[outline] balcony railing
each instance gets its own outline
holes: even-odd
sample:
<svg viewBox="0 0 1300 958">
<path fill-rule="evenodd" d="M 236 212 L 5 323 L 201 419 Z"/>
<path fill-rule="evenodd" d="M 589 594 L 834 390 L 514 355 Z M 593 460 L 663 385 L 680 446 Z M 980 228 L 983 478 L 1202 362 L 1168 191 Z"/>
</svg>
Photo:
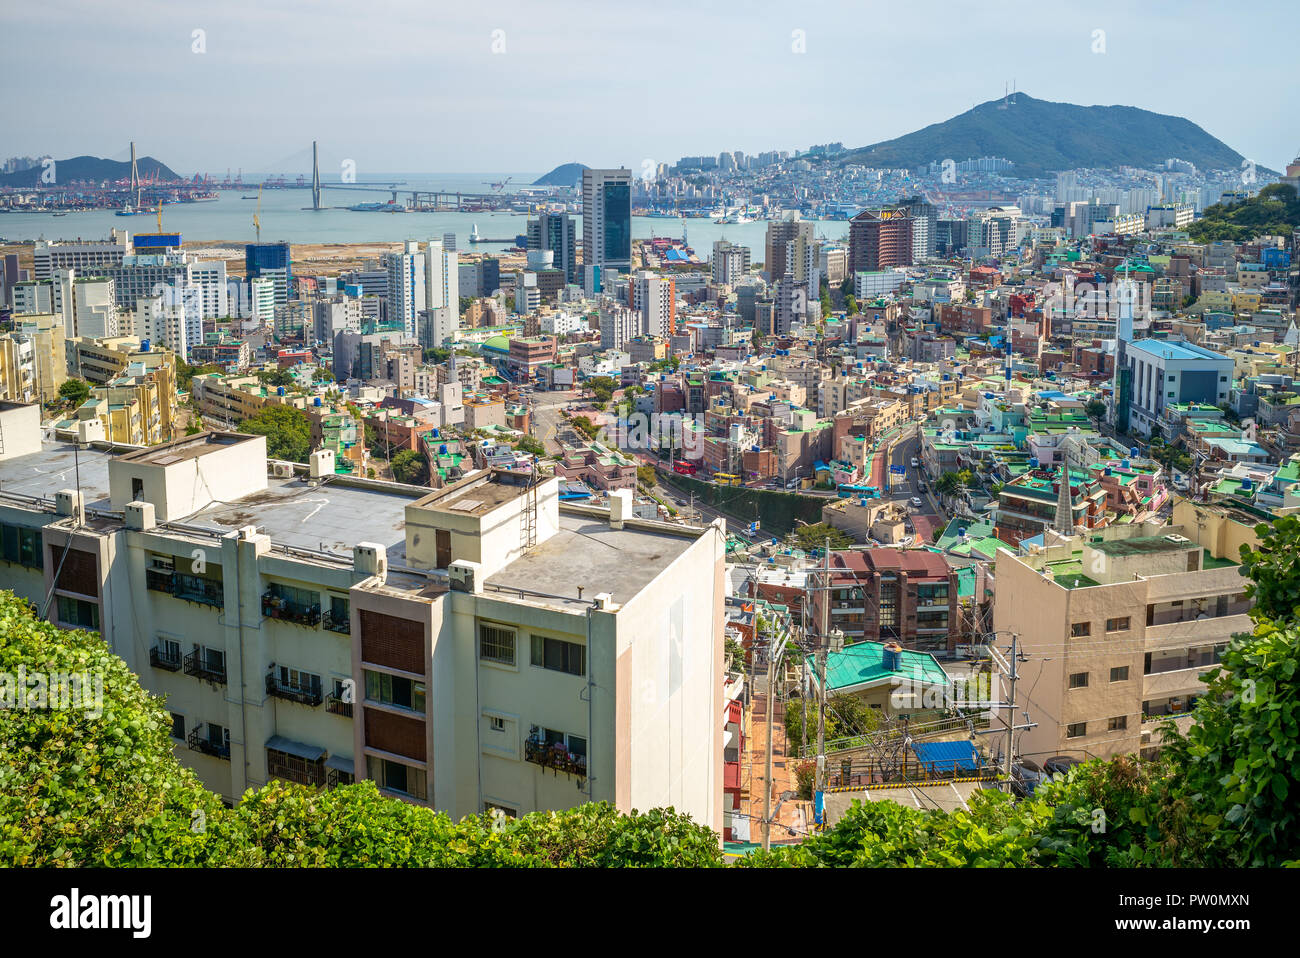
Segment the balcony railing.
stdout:
<svg viewBox="0 0 1300 958">
<path fill-rule="evenodd" d="M 266 617 L 309 626 L 320 625 L 322 617 L 319 605 L 308 606 L 282 597 L 273 592 L 267 592 L 262 595 L 262 614 Z"/>
<path fill-rule="evenodd" d="M 321 624 L 324 629 L 344 634 L 351 634 L 350 614 L 346 612 L 337 615 L 332 611 L 326 611 L 322 616 Z"/>
<path fill-rule="evenodd" d="M 220 665 L 211 664 L 206 657 L 202 649 L 197 649 L 185 656 L 183 666 L 185 674 L 215 683 L 226 684 L 227 680 L 226 668 L 223 661 Z"/>
<path fill-rule="evenodd" d="M 587 773 L 585 756 L 572 756 L 561 746 L 548 746 L 537 740 L 530 739 L 525 742 L 525 760 L 554 771 L 585 778 Z"/>
<path fill-rule="evenodd" d="M 173 595 L 180 599 L 217 608 L 224 607 L 224 589 L 221 581 L 185 573 L 174 573 L 173 583 L 174 587 Z"/>
<path fill-rule="evenodd" d="M 325 771 L 325 785 L 326 789 L 331 789 L 341 785 L 349 785 L 355 783 L 354 775 L 333 767 L 328 767 Z"/>
<path fill-rule="evenodd" d="M 305 689 L 281 683 L 274 674 L 267 674 L 266 679 L 266 694 L 313 707 L 319 706 L 323 700 L 322 688 L 316 687 Z"/>
<path fill-rule="evenodd" d="M 187 742 L 189 749 L 226 760 L 230 760 L 230 749 L 228 744 L 215 742 L 201 733 L 204 727 L 201 723 L 195 727 L 188 733 Z"/>
<path fill-rule="evenodd" d="M 353 703 L 345 701 L 341 696 L 331 693 L 326 698 L 326 710 L 331 713 L 345 717 L 353 717 Z"/>
<path fill-rule="evenodd" d="M 267 764 L 268 778 L 279 778 L 289 782 L 316 787 L 327 786 L 327 772 L 322 761 L 316 762 L 301 760 L 294 762 L 284 762 L 268 756 Z"/>
<path fill-rule="evenodd" d="M 158 647 L 151 647 L 149 655 L 150 663 L 153 667 L 173 672 L 179 671 L 182 667 L 182 658 L 178 650 L 174 654 Z"/>
</svg>

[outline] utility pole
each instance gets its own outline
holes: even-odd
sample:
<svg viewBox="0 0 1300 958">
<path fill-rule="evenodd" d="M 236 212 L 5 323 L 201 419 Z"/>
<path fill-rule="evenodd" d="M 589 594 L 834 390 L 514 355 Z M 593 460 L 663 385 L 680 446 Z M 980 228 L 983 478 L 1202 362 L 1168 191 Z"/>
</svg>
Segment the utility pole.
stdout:
<svg viewBox="0 0 1300 958">
<path fill-rule="evenodd" d="M 770 849 L 771 807 L 773 764 L 772 734 L 774 707 L 774 669 L 776 658 L 773 647 L 775 636 L 775 615 L 769 625 L 769 640 L 767 645 L 768 669 L 768 676 L 766 702 L 766 769 L 764 781 L 763 848 L 765 852 Z"/>
<path fill-rule="evenodd" d="M 1007 706 L 1008 710 L 1006 749 L 1004 763 L 1004 772 L 1009 790 L 1011 780 L 1013 759 L 1012 755 L 1015 726 L 1015 688 L 1018 675 L 1017 663 L 1018 655 L 1018 637 L 1017 633 L 1012 633 L 1011 653 L 1009 659 L 1009 693 Z"/>
<path fill-rule="evenodd" d="M 814 801 L 815 816 L 819 825 L 824 817 L 824 793 L 826 786 L 825 731 L 826 683 L 827 656 L 829 637 L 830 571 L 830 539 L 826 536 L 825 543 L 824 569 L 817 658 L 818 680 L 818 722 Z"/>
</svg>

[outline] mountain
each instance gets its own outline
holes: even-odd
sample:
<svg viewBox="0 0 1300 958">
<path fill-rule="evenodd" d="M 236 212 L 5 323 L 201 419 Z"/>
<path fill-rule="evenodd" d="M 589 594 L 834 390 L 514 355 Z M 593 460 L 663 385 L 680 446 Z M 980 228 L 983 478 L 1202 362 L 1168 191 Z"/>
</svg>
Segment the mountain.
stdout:
<svg viewBox="0 0 1300 958">
<path fill-rule="evenodd" d="M 537 186 L 579 186 L 582 178 L 582 172 L 589 168 L 585 164 L 577 163 L 567 163 L 558 166 L 548 173 L 536 180 L 532 185 Z"/>
<path fill-rule="evenodd" d="M 78 156 L 55 162 L 55 174 L 58 183 L 130 179 L 130 161 L 117 161 L 89 156 Z M 177 181 L 184 179 L 163 164 L 152 157 L 137 158 L 137 170 L 141 180 L 155 178 L 160 182 Z M 44 167 L 38 165 L 32 169 L 0 175 L 0 186 L 21 187 L 32 187 L 40 184 Z"/>
<path fill-rule="evenodd" d="M 1013 160 L 1015 176 L 1041 176 L 1050 172 L 1084 167 L 1111 168 L 1123 165 L 1152 168 L 1172 157 L 1190 161 L 1200 169 L 1239 169 L 1244 157 L 1185 118 L 1159 114 L 1129 106 L 1083 106 L 1039 100 L 1017 92 L 1014 104 L 1005 104 L 1001 98 L 978 105 L 963 114 L 903 136 L 837 155 L 833 162 L 885 167 L 917 168 L 949 158 L 958 161 L 989 156 Z"/>
</svg>

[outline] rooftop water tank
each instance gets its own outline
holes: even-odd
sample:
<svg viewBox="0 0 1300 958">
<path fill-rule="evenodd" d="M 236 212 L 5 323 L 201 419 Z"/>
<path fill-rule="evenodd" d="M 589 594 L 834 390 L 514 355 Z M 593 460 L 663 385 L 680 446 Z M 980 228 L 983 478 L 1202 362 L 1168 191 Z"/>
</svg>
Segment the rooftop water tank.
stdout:
<svg viewBox="0 0 1300 958">
<path fill-rule="evenodd" d="M 151 345 L 151 341 L 148 339 L 143 339 L 141 343 L 141 352 L 149 352 Z"/>
<path fill-rule="evenodd" d="M 282 396 L 286 395 L 286 391 L 285 387 L 281 386 L 277 388 L 277 395 Z"/>
<path fill-rule="evenodd" d="M 322 401 L 321 397 L 314 397 L 314 407 L 322 407 Z"/>
<path fill-rule="evenodd" d="M 1241 481 L 1240 488 L 1242 492 L 1250 491 L 1253 487 L 1253 481 L 1249 478 L 1243 478 Z"/>
<path fill-rule="evenodd" d="M 1130 447 L 1130 456 L 1134 458 L 1139 457 L 1139 449 L 1136 447 Z"/>
<path fill-rule="evenodd" d="M 1028 461 L 1029 468 L 1033 469 L 1037 469 L 1039 465 L 1039 460 L 1035 457 L 1030 457 Z"/>
<path fill-rule="evenodd" d="M 902 659 L 902 647 L 895 643 L 889 643 L 883 647 L 882 654 L 882 668 L 888 671 L 893 672 L 900 671 Z"/>
<path fill-rule="evenodd" d="M 1126 470 L 1130 468 L 1130 460 L 1125 458 L 1122 462 L 1122 468 L 1126 469 Z"/>
<path fill-rule="evenodd" d="M 1108 466 L 1104 470 L 1104 476 L 1112 476 L 1112 468 Z"/>
</svg>

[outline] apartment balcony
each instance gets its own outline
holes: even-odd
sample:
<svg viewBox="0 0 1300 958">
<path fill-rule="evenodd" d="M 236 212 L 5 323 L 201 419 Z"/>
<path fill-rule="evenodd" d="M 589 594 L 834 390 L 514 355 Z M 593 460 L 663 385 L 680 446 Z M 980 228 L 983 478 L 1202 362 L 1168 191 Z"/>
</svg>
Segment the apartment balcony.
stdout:
<svg viewBox="0 0 1300 958">
<path fill-rule="evenodd" d="M 1162 623 L 1160 615 L 1154 617 L 1154 624 L 1146 626 L 1144 650 L 1149 651 L 1182 648 L 1187 646 L 1225 642 L 1234 634 L 1252 631 L 1254 624 L 1247 614 L 1230 614 L 1218 617 L 1210 616 L 1197 619 L 1175 619 L 1171 617 Z"/>
<path fill-rule="evenodd" d="M 173 594 L 176 598 L 215 608 L 224 608 L 224 588 L 221 581 L 184 573 L 173 573 Z"/>
<path fill-rule="evenodd" d="M 268 695 L 313 707 L 319 706 L 322 702 L 324 697 L 321 688 L 316 686 L 308 689 L 282 684 L 274 674 L 267 674 L 266 679 L 266 691 Z"/>
<path fill-rule="evenodd" d="M 224 661 L 219 665 L 209 662 L 202 649 L 197 649 L 184 657 L 183 668 L 185 674 L 207 681 L 224 685 L 227 681 L 227 674 Z"/>
<path fill-rule="evenodd" d="M 230 761 L 230 746 L 223 741 L 219 743 L 211 740 L 208 736 L 203 734 L 204 726 L 201 724 L 194 727 L 188 734 L 187 743 L 189 749 L 197 752 Z"/>
<path fill-rule="evenodd" d="M 262 613 L 265 617 L 307 626 L 317 626 L 321 623 L 322 615 L 319 605 L 308 606 L 282 597 L 273 592 L 267 592 L 262 595 Z"/>
<path fill-rule="evenodd" d="M 349 718 L 353 717 L 353 703 L 345 701 L 342 697 L 331 692 L 325 699 L 326 710 L 327 712 Z"/>
<path fill-rule="evenodd" d="M 562 772 L 584 778 L 587 774 L 585 756 L 572 756 L 561 746 L 547 746 L 539 741 L 530 739 L 525 742 L 525 760 L 557 773 Z"/>
<path fill-rule="evenodd" d="M 322 614 L 321 622 L 322 628 L 342 634 L 351 634 L 350 613 L 345 613 L 336 616 L 334 612 L 327 611 Z"/>
<path fill-rule="evenodd" d="M 1193 715 L 1186 711 L 1179 713 L 1169 713 L 1161 715 L 1143 715 L 1141 730 L 1144 736 L 1158 736 L 1161 728 L 1165 723 L 1172 720 L 1179 732 L 1185 735 L 1194 721 Z"/>
<path fill-rule="evenodd" d="M 1203 692 L 1205 688 L 1204 684 L 1200 679 L 1200 675 L 1214 666 L 1212 664 L 1181 668 L 1160 672 L 1147 673 L 1143 678 L 1143 691 L 1144 699 L 1155 697 L 1176 695 L 1180 693 L 1195 694 Z"/>
<path fill-rule="evenodd" d="M 150 649 L 149 656 L 151 666 L 168 671 L 177 672 L 182 668 L 183 662 L 181 655 L 177 651 L 174 655 L 156 646 Z"/>
<path fill-rule="evenodd" d="M 268 753 L 267 766 L 268 778 L 278 778 L 288 782 L 314 787 L 328 787 L 329 772 L 334 772 L 337 780 L 337 770 L 326 769 L 322 760 L 308 761 L 293 755 L 286 755 L 284 759 L 275 758 Z"/>
</svg>

